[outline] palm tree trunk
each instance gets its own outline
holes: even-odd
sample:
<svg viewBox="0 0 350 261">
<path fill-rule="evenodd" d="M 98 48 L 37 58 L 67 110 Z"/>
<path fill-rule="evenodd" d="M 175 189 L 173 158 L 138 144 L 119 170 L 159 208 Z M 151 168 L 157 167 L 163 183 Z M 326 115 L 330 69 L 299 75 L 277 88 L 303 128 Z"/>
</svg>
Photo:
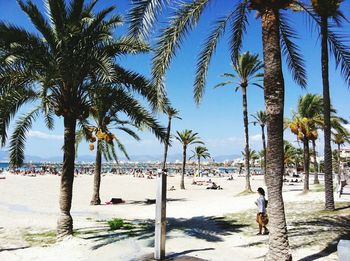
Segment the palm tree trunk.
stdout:
<svg viewBox="0 0 350 261">
<path fill-rule="evenodd" d="M 198 157 L 198 174 L 200 177 L 200 157 Z"/>
<path fill-rule="evenodd" d="M 164 148 L 164 153 L 163 168 L 163 172 L 166 168 L 166 164 L 167 160 L 168 149 L 170 137 L 171 125 L 171 117 L 169 117 L 167 130 L 167 134 L 165 143 Z"/>
<path fill-rule="evenodd" d="M 330 96 L 329 77 L 328 44 L 327 40 L 328 36 L 328 24 L 327 17 L 321 17 L 321 57 L 322 75 L 323 89 L 324 111 L 324 169 L 325 191 L 325 209 L 330 210 L 334 210 L 335 206 L 334 206 L 333 183 L 332 162 L 331 139 L 331 132 L 330 109 Z"/>
<path fill-rule="evenodd" d="M 284 82 L 282 68 L 280 40 L 279 27 L 279 12 L 268 8 L 261 16 L 262 22 L 263 45 L 264 55 L 264 91 L 266 112 L 268 117 L 267 122 L 267 148 L 266 181 L 270 207 L 268 209 L 270 221 L 269 250 L 266 256 L 265 260 L 270 261 L 281 260 L 285 261 L 293 260 L 290 254 L 282 191 L 284 168 L 283 126 L 284 100 Z"/>
<path fill-rule="evenodd" d="M 266 176 L 266 144 L 265 131 L 264 126 L 265 125 L 261 126 L 262 132 L 262 140 L 263 144 L 264 158 L 264 176 Z"/>
<path fill-rule="evenodd" d="M 319 184 L 318 171 L 317 155 L 316 152 L 316 144 L 315 140 L 312 140 L 313 152 L 314 168 L 315 169 L 314 184 Z"/>
<path fill-rule="evenodd" d="M 250 164 L 249 145 L 249 136 L 248 123 L 247 94 L 247 90 L 246 86 L 241 86 L 242 88 L 243 108 L 244 131 L 245 135 L 245 161 L 246 181 L 246 185 L 245 190 L 250 192 L 252 191 L 250 181 Z"/>
<path fill-rule="evenodd" d="M 341 177 L 341 166 L 340 151 L 340 144 L 337 144 L 337 149 L 338 159 L 338 163 L 337 161 L 338 165 L 338 171 L 337 178 L 337 182 L 340 183 Z"/>
<path fill-rule="evenodd" d="M 309 142 L 305 137 L 303 141 L 304 153 L 304 187 L 303 192 L 305 193 L 309 191 L 309 171 L 310 161 L 309 146 Z"/>
<path fill-rule="evenodd" d="M 76 119 L 68 116 L 64 117 L 64 151 L 62 173 L 61 177 L 60 192 L 59 204 L 60 208 L 60 215 L 57 224 L 57 237 L 59 240 L 67 236 L 72 234 L 73 230 L 73 220 L 70 214 L 71 205 L 72 201 L 72 196 L 74 175 L 75 149 L 75 139 L 76 123 Z"/>
<path fill-rule="evenodd" d="M 96 155 L 95 166 L 94 183 L 93 190 L 93 194 L 92 199 L 90 203 L 92 205 L 99 205 L 101 204 L 100 195 L 100 191 L 101 175 L 102 161 L 102 157 L 100 147 L 100 142 L 102 142 L 98 140 L 97 143 Z"/>
<path fill-rule="evenodd" d="M 185 146 L 183 146 L 183 157 L 182 172 L 180 187 L 181 189 L 185 189 L 184 180 L 185 172 L 186 160 L 186 156 L 187 158 L 186 153 L 187 147 Z"/>
</svg>

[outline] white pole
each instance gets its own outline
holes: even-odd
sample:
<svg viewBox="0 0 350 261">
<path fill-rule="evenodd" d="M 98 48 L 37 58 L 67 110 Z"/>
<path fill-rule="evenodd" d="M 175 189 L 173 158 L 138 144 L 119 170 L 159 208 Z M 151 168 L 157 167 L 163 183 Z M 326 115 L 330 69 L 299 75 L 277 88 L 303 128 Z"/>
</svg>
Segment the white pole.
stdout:
<svg viewBox="0 0 350 261">
<path fill-rule="evenodd" d="M 157 183 L 156 209 L 155 230 L 155 249 L 154 258 L 157 260 L 163 260 L 165 257 L 165 252 L 166 230 L 166 198 L 167 178 L 167 174 L 163 171 L 158 174 Z"/>
</svg>

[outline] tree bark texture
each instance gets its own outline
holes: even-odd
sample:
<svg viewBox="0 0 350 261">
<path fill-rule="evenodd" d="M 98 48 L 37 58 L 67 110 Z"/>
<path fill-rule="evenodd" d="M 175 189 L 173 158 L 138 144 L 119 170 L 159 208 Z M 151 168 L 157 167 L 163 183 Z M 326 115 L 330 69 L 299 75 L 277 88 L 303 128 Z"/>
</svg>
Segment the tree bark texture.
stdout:
<svg viewBox="0 0 350 261">
<path fill-rule="evenodd" d="M 248 117 L 247 98 L 247 87 L 245 86 L 241 86 L 242 90 L 243 106 L 243 117 L 244 125 L 245 145 L 245 171 L 246 181 L 245 190 L 248 191 L 252 191 L 250 181 L 250 162 L 249 143 L 249 136 L 248 121 Z"/>
<path fill-rule="evenodd" d="M 305 138 L 304 138 L 303 142 L 304 156 L 303 154 L 304 160 L 304 185 L 303 192 L 305 193 L 309 191 L 309 170 L 310 162 L 309 145 L 309 141 Z"/>
<path fill-rule="evenodd" d="M 59 204 L 60 208 L 60 213 L 59 218 L 57 224 L 57 238 L 60 240 L 69 235 L 73 234 L 73 220 L 70 214 L 72 200 L 73 182 L 74 178 L 75 148 L 75 139 L 76 123 L 76 119 L 65 115 L 64 120 L 64 151 L 62 173 L 61 177 L 60 192 Z"/>
<path fill-rule="evenodd" d="M 184 180 L 186 170 L 185 169 L 186 163 L 186 159 L 187 155 L 186 154 L 187 150 L 187 146 L 183 146 L 183 158 L 182 171 L 181 180 L 180 187 L 181 189 L 185 189 Z"/>
<path fill-rule="evenodd" d="M 101 141 L 98 140 L 97 143 L 96 155 L 95 164 L 94 183 L 93 186 L 93 195 L 90 204 L 93 205 L 99 205 L 101 204 L 100 195 L 101 174 L 102 162 L 102 158 L 100 144 Z"/>
<path fill-rule="evenodd" d="M 264 174 L 266 180 L 266 159 L 267 161 L 266 156 L 266 145 L 265 130 L 265 126 L 263 125 L 261 126 L 262 136 L 263 147 L 264 155 Z"/>
<path fill-rule="evenodd" d="M 270 234 L 269 237 L 269 250 L 264 260 L 273 261 L 279 260 L 282 261 L 288 261 L 293 259 L 290 253 L 282 191 L 284 168 L 283 126 L 284 100 L 284 80 L 282 70 L 280 39 L 279 28 L 279 14 L 277 10 L 268 9 L 263 12 L 261 17 L 262 21 L 263 46 L 264 54 L 264 87 L 265 105 L 267 116 L 267 150 L 266 179 L 269 203 L 268 209 Z"/>
<path fill-rule="evenodd" d="M 328 36 L 328 24 L 327 17 L 321 17 L 321 57 L 322 75 L 323 89 L 324 111 L 324 165 L 325 199 L 325 209 L 330 210 L 334 210 L 335 206 L 334 206 L 333 183 L 332 162 L 331 139 L 331 131 L 330 108 L 330 97 L 329 74 L 328 44 L 327 40 Z"/>
<path fill-rule="evenodd" d="M 163 172 L 166 168 L 166 164 L 167 160 L 168 149 L 170 137 L 171 125 L 171 117 L 169 117 L 168 121 L 167 134 L 165 143 L 164 147 L 164 151 L 163 168 Z"/>
<path fill-rule="evenodd" d="M 316 141 L 314 140 L 312 140 L 313 152 L 314 167 L 315 171 L 314 180 L 314 184 L 319 184 L 318 171 L 317 155 L 316 150 Z"/>
</svg>

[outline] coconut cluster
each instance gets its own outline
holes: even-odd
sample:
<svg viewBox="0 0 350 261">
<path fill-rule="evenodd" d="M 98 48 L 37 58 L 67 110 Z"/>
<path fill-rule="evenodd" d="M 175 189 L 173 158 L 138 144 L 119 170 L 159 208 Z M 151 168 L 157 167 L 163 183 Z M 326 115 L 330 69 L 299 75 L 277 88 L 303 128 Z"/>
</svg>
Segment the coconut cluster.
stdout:
<svg viewBox="0 0 350 261">
<path fill-rule="evenodd" d="M 103 141 L 101 140 L 108 142 L 106 143 L 112 144 L 114 139 L 116 139 L 116 136 L 113 134 L 107 131 L 102 130 L 101 128 L 89 127 L 87 130 L 87 135 L 89 142 L 90 140 L 89 148 L 91 151 L 94 150 L 95 146 L 94 143 L 97 141 L 95 140 Z"/>
<path fill-rule="evenodd" d="M 316 140 L 318 137 L 318 133 L 316 129 L 312 128 L 312 122 L 307 118 L 301 118 L 303 119 L 298 119 L 289 124 L 289 127 L 292 133 L 296 135 L 297 135 L 298 140 L 304 140 L 305 138 L 308 140 Z"/>
</svg>

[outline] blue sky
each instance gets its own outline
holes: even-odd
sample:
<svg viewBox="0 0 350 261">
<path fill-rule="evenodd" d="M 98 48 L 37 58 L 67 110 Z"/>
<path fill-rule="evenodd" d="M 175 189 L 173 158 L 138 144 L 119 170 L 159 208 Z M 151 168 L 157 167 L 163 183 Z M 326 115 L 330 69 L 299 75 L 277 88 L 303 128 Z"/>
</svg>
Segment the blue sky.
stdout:
<svg viewBox="0 0 350 261">
<path fill-rule="evenodd" d="M 183 120 L 174 120 L 173 130 L 191 129 L 199 133 L 212 155 L 220 155 L 239 154 L 243 149 L 243 132 L 242 99 L 240 92 L 234 92 L 234 87 L 225 87 L 213 90 L 213 86 L 222 81 L 221 74 L 225 72 L 232 72 L 227 44 L 227 38 L 223 38 L 219 45 L 210 65 L 205 95 L 200 107 L 195 104 L 193 98 L 193 86 L 196 58 L 203 41 L 207 35 L 215 18 L 225 15 L 234 1 L 230 0 L 214 0 L 202 18 L 197 28 L 189 35 L 172 63 L 166 77 L 166 85 L 170 99 L 175 107 L 180 110 Z M 308 75 L 308 88 L 303 90 L 293 82 L 285 64 L 284 73 L 286 90 L 285 107 L 286 117 L 290 117 L 292 109 L 296 106 L 297 98 L 307 92 L 322 93 L 320 69 L 320 44 L 317 32 L 312 32 L 304 15 L 300 14 L 292 14 L 290 23 L 296 30 L 300 37 L 297 41 L 305 57 Z M 26 154 L 33 155 L 57 156 L 61 154 L 62 139 L 63 135 L 62 119 L 56 118 L 55 131 L 48 131 L 41 120 L 37 121 L 29 135 L 26 148 Z M 333 60 L 331 60 L 330 72 L 331 94 L 333 103 L 340 115 L 348 119 L 349 90 L 335 69 Z M 149 133 L 139 133 L 143 141 L 137 142 L 122 134 L 119 134 L 131 155 L 140 155 L 149 154 L 158 155 L 163 153 L 163 146 Z M 34 30 L 25 14 L 21 12 L 15 0 L 0 0 L 0 19 L 26 28 L 32 31 Z M 262 55 L 260 20 L 256 18 L 255 13 L 251 13 L 249 29 L 244 42 L 243 51 L 248 51 Z M 151 55 L 136 56 L 123 58 L 119 61 L 123 66 L 149 76 Z M 251 85 L 248 91 L 248 105 L 249 115 L 264 108 L 263 91 Z M 125 14 L 131 1 L 101 0 L 96 10 L 114 3 L 117 7 L 117 13 Z M 251 146 L 257 150 L 261 150 L 260 128 L 250 125 Z M 169 154 L 181 153 L 181 146 L 175 140 Z M 80 155 L 90 154 L 87 144 L 81 144 L 79 151 Z M 350 10 L 350 1 L 344 1 L 342 10 Z M 125 30 L 125 26 L 116 30 L 116 35 L 122 35 Z M 350 27 L 348 23 L 342 31 L 350 35 Z M 166 126 L 166 119 L 159 114 L 160 121 Z M 33 0 L 43 9 L 42 0 Z M 294 140 L 287 130 L 286 138 Z M 26 111 L 31 106 L 27 105 L 22 111 Z M 321 138 L 318 144 L 322 146 Z"/>
</svg>

